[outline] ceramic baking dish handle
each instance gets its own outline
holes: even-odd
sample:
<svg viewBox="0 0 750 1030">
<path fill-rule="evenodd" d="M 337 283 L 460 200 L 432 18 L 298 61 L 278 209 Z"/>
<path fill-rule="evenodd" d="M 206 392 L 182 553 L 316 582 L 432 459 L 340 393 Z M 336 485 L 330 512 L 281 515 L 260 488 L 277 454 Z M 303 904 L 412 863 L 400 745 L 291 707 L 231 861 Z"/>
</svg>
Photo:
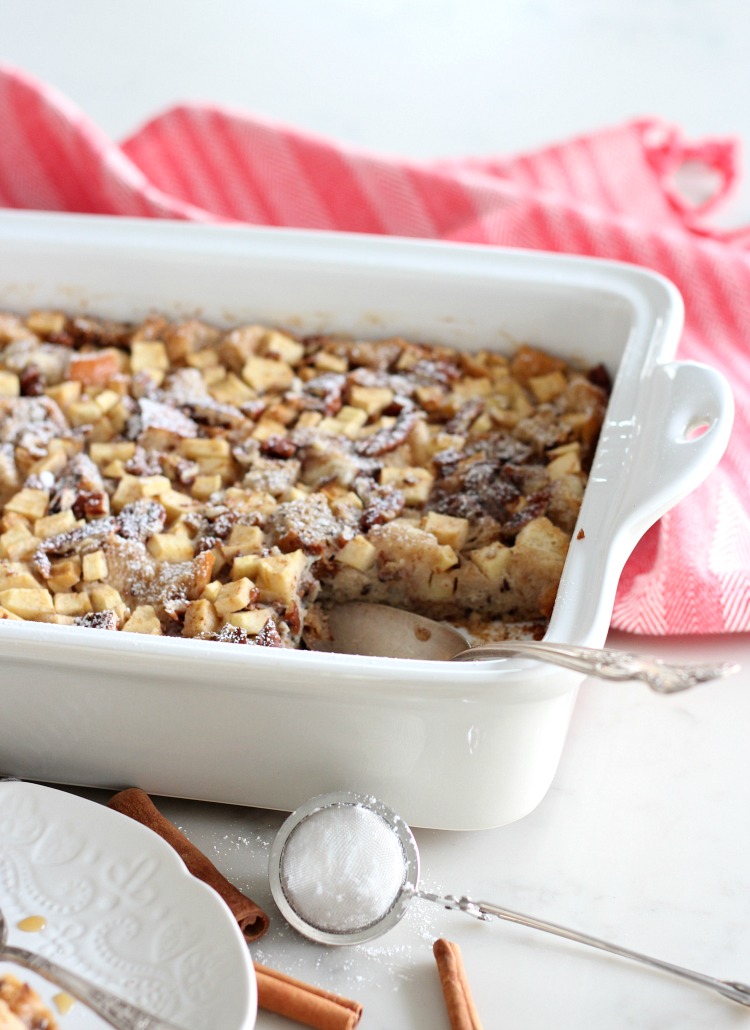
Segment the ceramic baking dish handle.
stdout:
<svg viewBox="0 0 750 1030">
<path fill-rule="evenodd" d="M 639 440 L 639 473 L 633 484 L 633 493 L 638 503 L 648 508 L 651 519 L 657 518 L 701 483 L 720 460 L 727 446 L 733 422 L 734 404 L 732 393 L 726 378 L 713 368 L 698 363 L 676 361 L 656 366 L 651 381 L 650 402 L 657 412 L 649 418 L 649 437 Z"/>
</svg>

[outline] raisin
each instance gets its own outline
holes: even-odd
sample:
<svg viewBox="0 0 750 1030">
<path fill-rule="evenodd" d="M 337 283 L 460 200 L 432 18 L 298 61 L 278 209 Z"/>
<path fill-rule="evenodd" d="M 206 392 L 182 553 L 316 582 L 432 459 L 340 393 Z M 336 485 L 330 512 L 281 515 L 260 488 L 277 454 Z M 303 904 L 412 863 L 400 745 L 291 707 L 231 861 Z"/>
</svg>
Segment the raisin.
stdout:
<svg viewBox="0 0 750 1030">
<path fill-rule="evenodd" d="M 301 626 L 301 616 L 299 607 L 296 603 L 292 603 L 285 613 L 285 620 L 292 634 L 296 635 L 300 632 Z"/>
<path fill-rule="evenodd" d="M 30 363 L 24 368 L 19 377 L 20 381 L 20 391 L 22 396 L 38 396 L 43 395 L 46 383 L 45 378 L 41 370 L 36 364 Z"/>
<path fill-rule="evenodd" d="M 588 371 L 587 378 L 592 384 L 602 389 L 608 394 L 610 393 L 612 384 L 609 372 L 603 364 L 599 363 Z"/>
<path fill-rule="evenodd" d="M 279 435 L 273 435 L 261 443 L 261 450 L 264 455 L 284 459 L 293 457 L 296 454 L 297 446 L 293 441 L 286 437 Z"/>
</svg>

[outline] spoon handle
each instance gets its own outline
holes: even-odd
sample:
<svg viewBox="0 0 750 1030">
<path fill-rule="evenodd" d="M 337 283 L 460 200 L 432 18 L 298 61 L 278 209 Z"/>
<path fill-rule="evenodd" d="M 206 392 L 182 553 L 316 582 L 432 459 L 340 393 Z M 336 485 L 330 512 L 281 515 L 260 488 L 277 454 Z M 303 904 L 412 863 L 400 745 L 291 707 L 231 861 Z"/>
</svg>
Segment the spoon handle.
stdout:
<svg viewBox="0 0 750 1030">
<path fill-rule="evenodd" d="M 534 929 L 549 933 L 614 954 L 618 956 L 639 962 L 709 988 L 742 1005 L 750 1007 L 750 986 L 740 982 L 721 980 L 632 950 L 554 923 L 544 921 L 482 901 L 473 901 L 466 897 L 457 898 L 452 896 L 441 897 L 424 891 L 416 891 L 416 896 L 442 905 L 446 908 L 459 910 L 484 920 L 493 916 Z"/>
<path fill-rule="evenodd" d="M 514 654 L 549 662 L 610 680 L 642 680 L 659 693 L 671 693 L 683 690 L 698 684 L 730 675 L 738 671 L 739 666 L 733 662 L 676 665 L 665 662 L 658 658 L 609 648 L 601 649 L 583 646 L 541 641 L 508 640 L 475 646 L 454 656 L 453 661 L 488 660 L 507 657 Z"/>
<path fill-rule="evenodd" d="M 0 948 L 0 960 L 11 962 L 37 973 L 77 999 L 117 1030 L 179 1030 L 174 1025 L 152 1015 L 87 980 L 76 973 L 66 969 L 49 959 L 22 948 L 6 944 Z"/>
</svg>

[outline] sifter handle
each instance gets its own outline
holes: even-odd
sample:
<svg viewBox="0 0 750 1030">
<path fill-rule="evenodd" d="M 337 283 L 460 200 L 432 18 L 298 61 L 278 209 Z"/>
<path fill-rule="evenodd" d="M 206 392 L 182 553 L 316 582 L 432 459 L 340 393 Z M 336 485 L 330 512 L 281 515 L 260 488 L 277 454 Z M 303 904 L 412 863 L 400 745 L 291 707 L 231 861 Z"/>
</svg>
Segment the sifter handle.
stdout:
<svg viewBox="0 0 750 1030">
<path fill-rule="evenodd" d="M 488 920 L 493 916 L 534 929 L 549 933 L 629 959 L 637 961 L 714 990 L 735 1002 L 750 1007 L 750 986 L 736 981 L 725 981 L 667 962 L 565 927 L 528 916 L 482 901 L 473 901 L 467 897 L 441 896 L 419 890 L 414 896 L 439 904 L 448 909 L 460 910 L 479 919 Z"/>
</svg>

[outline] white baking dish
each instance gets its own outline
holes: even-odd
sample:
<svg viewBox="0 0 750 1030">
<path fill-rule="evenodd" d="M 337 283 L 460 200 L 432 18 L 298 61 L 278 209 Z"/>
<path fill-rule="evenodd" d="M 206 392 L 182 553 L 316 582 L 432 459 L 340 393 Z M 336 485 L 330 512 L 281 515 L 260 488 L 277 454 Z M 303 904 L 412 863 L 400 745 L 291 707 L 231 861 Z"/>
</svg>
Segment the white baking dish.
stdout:
<svg viewBox="0 0 750 1030">
<path fill-rule="evenodd" d="M 8 212 L 0 217 L 0 306 L 20 310 L 49 305 L 135 319 L 155 309 L 229 323 L 249 318 L 309 331 L 335 330 L 373 338 L 393 333 L 464 348 L 492 346 L 506 351 L 519 340 L 592 363 L 601 361 L 618 374 L 579 521 L 584 538 L 573 540 L 547 638 L 599 646 L 605 640 L 619 574 L 630 551 L 646 528 L 707 475 L 726 447 L 732 419 L 732 397 L 724 377 L 707 367 L 672 360 L 682 327 L 682 301 L 673 285 L 648 271 L 620 264 L 537 253 L 369 237 Z M 6 621 L 0 625 L 0 772 L 25 778 L 114 788 L 137 784 L 149 792 L 289 810 L 315 793 L 345 789 L 375 793 L 415 825 L 462 829 L 500 825 L 525 815 L 541 800 L 554 777 L 581 675 L 519 659 L 459 665 L 293 652 Z"/>
</svg>

